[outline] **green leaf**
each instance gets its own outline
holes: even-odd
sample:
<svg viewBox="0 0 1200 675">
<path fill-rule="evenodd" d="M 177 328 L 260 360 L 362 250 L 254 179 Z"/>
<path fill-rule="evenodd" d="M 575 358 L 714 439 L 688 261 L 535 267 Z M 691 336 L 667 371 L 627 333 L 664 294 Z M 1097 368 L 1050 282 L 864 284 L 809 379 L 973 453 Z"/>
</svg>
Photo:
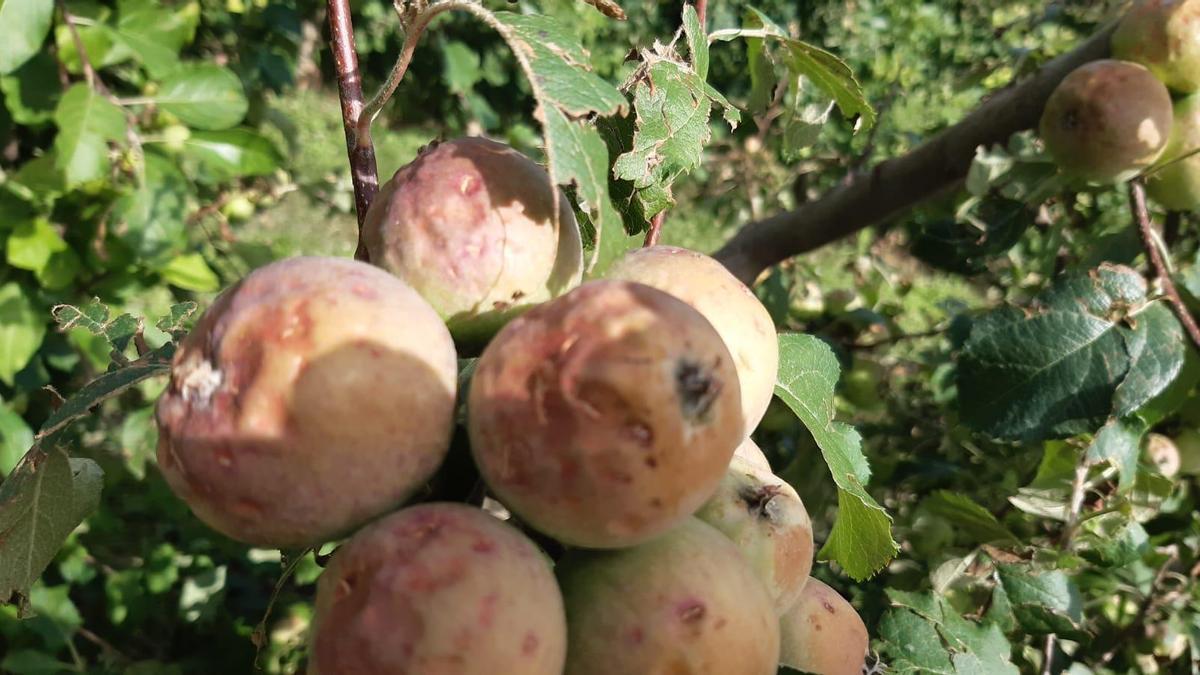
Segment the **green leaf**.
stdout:
<svg viewBox="0 0 1200 675">
<path fill-rule="evenodd" d="M 172 334 L 185 329 L 188 320 L 198 311 L 198 306 L 196 302 L 188 301 L 187 302 L 175 304 L 171 306 L 169 314 L 162 318 L 155 324 L 157 328 L 165 333 Z"/>
<path fill-rule="evenodd" d="M 38 434 L 38 438 L 43 438 L 60 430 L 72 422 L 87 415 L 92 408 L 106 400 L 120 394 L 140 382 L 149 378 L 164 374 L 169 370 L 169 351 L 156 354 L 146 361 L 138 362 L 122 368 L 108 372 L 90 382 L 69 398 L 46 420 Z"/>
<path fill-rule="evenodd" d="M 888 589 L 887 594 L 893 605 L 899 608 L 890 610 L 889 629 L 885 644 L 885 652 L 892 655 L 903 670 L 920 670 L 925 667 L 944 668 L 946 663 L 942 658 L 943 651 L 948 654 L 954 673 L 980 673 L 1000 675 L 1014 675 L 1018 672 L 1011 660 L 1012 649 L 999 626 L 990 622 L 978 623 L 963 617 L 942 597 L 929 593 L 920 594 Z M 935 628 L 936 635 L 930 634 L 928 627 L 922 625 L 911 616 L 902 616 L 905 610 Z M 905 637 L 912 637 L 913 641 L 906 641 Z M 940 643 L 942 650 L 935 648 Z"/>
<path fill-rule="evenodd" d="M 907 609 L 891 609 L 886 612 L 880 622 L 879 635 L 892 659 L 891 666 L 898 673 L 934 673 L 951 674 L 955 672 L 950 660 L 950 654 L 944 645 L 933 623 Z"/>
<path fill-rule="evenodd" d="M 113 62 L 134 58 L 144 65 L 151 76 L 156 79 L 165 77 L 178 66 L 180 49 L 193 40 L 200 15 L 200 5 L 195 1 L 171 6 L 167 6 L 153 0 L 121 0 L 118 4 L 118 21 L 116 27 L 111 29 L 111 36 L 116 54 L 110 55 L 109 60 Z"/>
<path fill-rule="evenodd" d="M 57 675 L 71 670 L 70 665 L 59 661 L 51 655 L 47 654 L 43 651 L 28 649 L 16 649 L 6 655 L 0 663 L 0 670 L 15 675 Z"/>
<path fill-rule="evenodd" d="M 709 69 L 709 51 L 707 37 L 704 27 L 700 25 L 698 14 L 693 5 L 688 4 L 684 6 L 683 19 L 683 25 L 692 67 L 697 76 L 702 80 L 706 80 Z"/>
<path fill-rule="evenodd" d="M 146 153 L 144 167 L 137 187 L 116 201 L 114 217 L 118 225 L 117 236 L 147 263 L 166 259 L 168 255 L 181 249 L 186 242 L 186 201 L 191 189 L 187 179 L 171 161 L 153 153 Z"/>
<path fill-rule="evenodd" d="M 175 257 L 159 270 L 167 282 L 182 289 L 200 292 L 212 292 L 220 289 L 221 285 L 219 277 L 209 266 L 202 255 L 198 253 L 193 253 Z"/>
<path fill-rule="evenodd" d="M 758 38 L 746 38 L 746 52 L 751 88 L 747 98 L 745 108 L 752 116 L 756 116 L 766 111 L 773 101 L 778 81 L 774 64 L 767 50 L 765 40 Z"/>
<path fill-rule="evenodd" d="M 4 104 L 8 109 L 14 121 L 25 126 L 38 126 L 51 121 L 62 90 L 57 81 L 58 72 L 54 57 L 48 52 L 43 51 L 36 55 L 10 74 L 0 77 L 0 93 L 3 93 Z"/>
<path fill-rule="evenodd" d="M 792 73 L 804 76 L 816 86 L 833 99 L 846 117 L 860 116 L 861 128 L 865 129 L 874 125 L 876 116 L 853 73 L 846 63 L 831 53 L 813 45 L 791 37 L 786 31 L 757 9 L 750 8 L 745 17 L 745 28 L 738 30 L 726 30 L 714 32 L 709 38 L 727 41 L 739 38 L 766 39 L 776 41 L 788 51 L 785 62 Z"/>
<path fill-rule="evenodd" d="M 96 298 L 82 308 L 69 305 L 59 305 L 54 307 L 51 312 L 62 331 L 69 331 L 75 328 L 84 328 L 94 335 L 103 336 L 116 352 L 123 352 L 143 326 L 142 321 L 130 314 L 124 313 L 110 320 L 108 308 Z"/>
<path fill-rule="evenodd" d="M 912 238 L 911 248 L 914 255 L 934 267 L 958 274 L 972 275 L 987 271 L 989 262 L 1006 253 L 1021 240 L 1022 235 L 1035 223 L 1037 213 L 1022 202 L 998 197 L 969 200 L 952 218 L 940 218 L 930 221 L 915 219 L 907 226 Z"/>
<path fill-rule="evenodd" d="M 864 488 L 870 477 L 870 469 L 860 447 L 861 440 L 857 432 L 847 425 L 834 421 L 834 392 L 840 370 L 836 358 L 827 344 L 812 336 L 792 333 L 779 335 L 780 363 L 776 394 L 803 422 L 820 448 L 838 489 L 839 514 L 832 531 L 820 553 L 821 558 L 836 560 L 854 579 L 863 580 L 883 568 L 899 549 L 891 534 L 891 519 Z"/>
<path fill-rule="evenodd" d="M 121 108 L 91 89 L 85 84 L 80 83 L 72 86 L 61 98 L 55 112 L 55 119 L 60 131 L 54 142 L 56 166 L 63 174 L 68 186 L 72 186 L 102 177 L 107 173 L 109 165 L 108 143 L 118 141 L 124 137 L 126 126 L 125 116 Z"/>
<path fill-rule="evenodd" d="M 481 62 L 480 56 L 477 51 L 472 49 L 460 41 L 452 40 L 441 44 L 443 67 L 443 75 L 446 85 L 453 94 L 466 95 L 482 77 Z"/>
<path fill-rule="evenodd" d="M 1007 542 L 1019 543 L 1017 537 L 999 522 L 994 515 L 965 495 L 944 490 L 939 490 L 925 499 L 922 503 L 926 509 L 956 526 L 965 535 L 977 543 Z"/>
<path fill-rule="evenodd" d="M 237 178 L 269 175 L 282 165 L 283 158 L 275 144 L 265 137 L 250 129 L 238 128 L 218 131 L 197 131 L 192 133 L 183 145 L 183 156 L 197 163 L 197 179 L 212 184 L 226 182 Z"/>
<path fill-rule="evenodd" d="M 4 402 L 0 400 L 0 480 L 12 471 L 22 457 L 33 445 L 33 432 L 20 415 Z"/>
<path fill-rule="evenodd" d="M 1195 358 L 1195 351 L 1181 324 L 1163 300 L 1148 304 L 1142 311 L 1137 313 L 1131 329 L 1125 331 L 1127 349 L 1129 354 L 1130 366 L 1128 372 L 1115 391 L 1113 413 L 1120 417 L 1131 415 L 1164 392 L 1184 370 L 1185 361 L 1189 358 Z"/>
<path fill-rule="evenodd" d="M 958 392 L 963 421 L 972 427 L 998 438 L 1030 441 L 1090 432 L 1105 422 L 1114 408 L 1114 392 L 1130 370 L 1130 359 L 1121 322 L 1144 302 L 1145 282 L 1134 270 L 1117 266 L 1104 266 L 1088 274 L 1073 274 L 1059 279 L 1026 314 L 1012 308 L 1000 308 L 975 321 L 958 363 Z"/>
<path fill-rule="evenodd" d="M 1098 431 L 1087 451 L 1087 460 L 1092 463 L 1106 462 L 1118 470 L 1118 491 L 1126 492 L 1133 487 L 1136 476 L 1142 438 L 1149 429 L 1141 419 L 1134 417 L 1113 419 Z"/>
<path fill-rule="evenodd" d="M 71 459 L 60 449 L 33 448 L 0 487 L 0 602 L 27 597 L 31 587 L 51 561 L 67 537 L 83 519 L 98 506 L 103 473 L 96 463 L 86 459 Z"/>
<path fill-rule="evenodd" d="M 41 46 L 49 32 L 54 9 L 54 0 L 0 0 L 0 74 L 11 73 L 40 51 Z"/>
<path fill-rule="evenodd" d="M 1078 590 L 1065 573 L 1058 571 L 1035 572 L 1023 566 L 1002 564 L 997 566 L 1001 580 L 1018 622 L 1025 631 L 1035 634 L 1055 633 L 1066 639 L 1078 639 L 1086 635 L 1082 628 L 1082 601 Z"/>
<path fill-rule="evenodd" d="M 45 268 L 54 253 L 67 250 L 68 246 L 48 220 L 39 217 L 20 224 L 9 234 L 6 245 L 6 259 L 9 264 L 18 268 L 36 272 Z"/>
<path fill-rule="evenodd" d="M 1149 536 L 1141 524 L 1122 513 L 1111 513 L 1092 518 L 1083 523 L 1077 544 L 1089 557 L 1098 559 L 1099 563 L 1109 567 L 1124 567 L 1133 564 L 1142 559 L 1148 548 Z"/>
<path fill-rule="evenodd" d="M 163 81 L 161 88 L 154 100 L 165 110 L 173 114 L 186 124 L 201 130 L 218 130 L 227 129 L 240 123 L 248 110 L 248 103 L 241 80 L 230 69 L 210 64 L 189 64 L 175 71 Z"/>
<path fill-rule="evenodd" d="M 35 354 L 41 345 L 46 329 L 44 321 L 16 282 L 9 282 L 0 287 L 0 381 L 12 387 L 15 374 L 23 368 Z"/>
</svg>

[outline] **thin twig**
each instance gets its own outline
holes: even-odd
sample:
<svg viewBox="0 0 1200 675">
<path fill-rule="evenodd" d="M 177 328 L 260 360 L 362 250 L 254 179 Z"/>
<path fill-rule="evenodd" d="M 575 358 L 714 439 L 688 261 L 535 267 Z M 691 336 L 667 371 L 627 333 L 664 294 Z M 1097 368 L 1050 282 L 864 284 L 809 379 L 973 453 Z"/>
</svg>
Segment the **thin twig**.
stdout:
<svg viewBox="0 0 1200 675">
<path fill-rule="evenodd" d="M 695 9 L 697 13 L 698 22 L 702 30 L 706 32 L 706 24 L 707 4 L 708 4 L 707 0 L 696 0 L 695 5 Z"/>
<path fill-rule="evenodd" d="M 662 210 L 652 218 L 644 242 L 644 247 L 651 247 L 657 245 L 659 241 L 663 224 L 668 211 Z"/>
<path fill-rule="evenodd" d="M 374 148 L 368 137 L 361 142 L 356 137 L 355 128 L 360 119 L 363 108 L 363 93 L 354 38 L 349 0 L 327 0 L 327 9 L 330 31 L 330 38 L 338 84 L 347 149 L 355 198 L 356 212 L 360 234 L 354 258 L 365 261 L 369 258 L 361 239 L 362 224 L 378 189 L 378 173 Z"/>
<path fill-rule="evenodd" d="M 1134 220 L 1137 225 L 1152 267 L 1162 287 L 1163 292 L 1196 347 L 1200 350 L 1200 327 L 1182 299 L 1169 273 L 1169 268 L 1157 243 L 1146 202 L 1145 189 L 1141 180 L 1130 181 L 1130 204 Z"/>
<path fill-rule="evenodd" d="M 1156 605 L 1159 598 L 1157 591 L 1169 571 L 1170 567 L 1178 560 L 1178 551 L 1173 549 L 1167 559 L 1157 571 L 1146 594 L 1143 598 L 1132 621 L 1124 627 L 1112 641 L 1112 648 L 1103 653 L 1098 661 L 1098 665 L 1102 666 L 1110 662 L 1121 648 L 1133 637 L 1139 628 L 1143 627 L 1147 618 Z"/>
<path fill-rule="evenodd" d="M 64 0 L 58 0 L 57 4 L 63 17 L 63 21 L 71 35 L 83 72 L 85 81 L 89 87 L 104 92 L 104 86 L 97 77 L 95 69 L 91 63 L 80 35 L 76 27 L 75 18 L 68 10 Z"/>
</svg>

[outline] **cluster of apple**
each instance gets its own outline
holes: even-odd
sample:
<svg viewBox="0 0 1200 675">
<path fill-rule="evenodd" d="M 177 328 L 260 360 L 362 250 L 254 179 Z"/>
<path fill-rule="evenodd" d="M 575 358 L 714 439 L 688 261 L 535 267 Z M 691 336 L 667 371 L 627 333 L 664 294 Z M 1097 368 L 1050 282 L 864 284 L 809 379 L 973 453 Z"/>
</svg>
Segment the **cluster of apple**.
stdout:
<svg viewBox="0 0 1200 675">
<path fill-rule="evenodd" d="M 1200 0 L 1138 0 L 1119 21 L 1111 39 L 1112 58 L 1087 63 L 1070 73 L 1050 95 L 1041 118 L 1040 133 L 1047 150 L 1067 175 L 1081 180 L 1099 183 L 1118 183 L 1147 172 L 1147 194 L 1165 207 L 1181 211 L 1200 211 L 1200 155 L 1194 154 L 1200 147 Z"/>
<path fill-rule="evenodd" d="M 373 264 L 333 258 L 293 258 L 260 268 L 220 295 L 177 350 L 168 387 L 157 405 L 159 465 L 169 484 L 202 521 L 228 536 L 258 546 L 299 548 L 346 537 L 319 580 L 309 654 L 310 673 L 450 675 L 472 673 L 774 675 L 780 663 L 812 673 L 860 673 L 869 646 L 866 627 L 848 602 L 811 576 L 814 547 L 811 520 L 795 490 L 776 476 L 750 437 L 772 398 L 780 354 L 772 319 L 751 291 L 705 254 L 664 246 L 639 249 L 617 262 L 603 279 L 584 282 L 580 231 L 567 199 L 540 166 L 506 145 L 473 137 L 428 147 L 384 185 L 364 221 L 363 240 Z M 461 424 L 488 495 L 483 504 L 419 500 L 450 451 L 455 428 Z M 460 381 L 458 353 L 481 353 Z M 553 540 L 554 559 L 533 541 Z"/>
</svg>

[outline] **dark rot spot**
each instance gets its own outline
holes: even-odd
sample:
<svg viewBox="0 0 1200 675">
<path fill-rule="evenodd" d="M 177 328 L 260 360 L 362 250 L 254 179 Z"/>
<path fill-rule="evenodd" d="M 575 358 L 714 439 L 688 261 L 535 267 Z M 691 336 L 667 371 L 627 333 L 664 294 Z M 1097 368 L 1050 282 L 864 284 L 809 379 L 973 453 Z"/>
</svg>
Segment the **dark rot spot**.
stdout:
<svg viewBox="0 0 1200 675">
<path fill-rule="evenodd" d="M 640 645 L 644 640 L 644 633 L 641 627 L 635 627 L 627 632 L 627 638 L 630 643 L 634 645 Z"/>
<path fill-rule="evenodd" d="M 704 421 L 721 390 L 721 383 L 713 377 L 711 373 L 699 364 L 687 359 L 682 359 L 676 364 L 675 377 L 677 394 L 680 400 L 681 410 L 685 417 L 694 421 Z"/>
<path fill-rule="evenodd" d="M 693 624 L 703 620 L 707 612 L 705 604 L 700 599 L 688 599 L 676 607 L 676 614 L 683 623 Z"/>
<path fill-rule="evenodd" d="M 644 461 L 646 466 L 651 469 L 657 468 L 658 464 L 657 460 L 653 457 L 647 457 Z"/>
<path fill-rule="evenodd" d="M 832 604 L 827 600 L 822 600 L 822 606 L 828 613 L 832 614 L 836 614 L 836 610 L 833 604 Z"/>
<path fill-rule="evenodd" d="M 523 639 L 521 647 L 521 653 L 526 656 L 532 656 L 538 649 L 540 642 L 537 636 L 531 631 L 526 633 Z"/>
<path fill-rule="evenodd" d="M 496 548 L 494 542 L 484 539 L 480 539 L 475 542 L 472 547 L 472 550 L 476 552 L 485 554 L 494 552 Z"/>
<path fill-rule="evenodd" d="M 658 498 L 652 498 L 649 503 L 651 507 L 656 508 L 662 508 L 663 504 L 662 500 Z"/>
<path fill-rule="evenodd" d="M 747 509 L 751 515 L 758 517 L 764 516 L 768 505 L 776 496 L 780 495 L 783 491 L 778 485 L 761 485 L 743 488 L 737 496 L 746 504 Z"/>
</svg>

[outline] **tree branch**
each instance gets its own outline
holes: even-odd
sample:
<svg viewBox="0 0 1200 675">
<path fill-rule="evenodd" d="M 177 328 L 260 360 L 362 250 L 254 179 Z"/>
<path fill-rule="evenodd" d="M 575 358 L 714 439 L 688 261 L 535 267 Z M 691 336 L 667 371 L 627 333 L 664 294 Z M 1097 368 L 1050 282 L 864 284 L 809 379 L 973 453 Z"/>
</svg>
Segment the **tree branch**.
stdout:
<svg viewBox="0 0 1200 675">
<path fill-rule="evenodd" d="M 1047 98 L 1062 79 L 1082 64 L 1108 56 L 1112 24 L 1102 29 L 1077 48 L 1047 63 L 1040 71 L 1023 82 L 995 94 L 967 117 L 903 156 L 888 160 L 795 210 L 745 225 L 715 255 L 734 275 L 749 285 L 765 270 L 782 260 L 817 248 L 872 225 L 883 223 L 929 198 L 957 187 L 966 175 L 977 147 L 1005 142 L 1011 134 L 1036 126 Z"/>
<path fill-rule="evenodd" d="M 706 32 L 706 22 L 707 8 L 708 0 L 695 0 L 695 9 L 697 13 L 698 22 L 702 30 Z"/>
<path fill-rule="evenodd" d="M 644 242 L 644 247 L 652 247 L 657 245 L 659 241 L 662 227 L 666 216 L 667 210 L 661 211 L 652 218 L 648 228 Z"/>
<path fill-rule="evenodd" d="M 378 189 L 378 173 L 374 148 L 369 139 L 362 143 L 357 142 L 355 129 L 363 108 L 363 94 L 361 77 L 359 73 L 349 0 L 327 0 L 330 38 L 338 84 L 347 149 L 355 198 L 356 211 L 360 235 L 355 254 L 355 259 L 367 261 L 367 252 L 361 241 L 361 229 L 368 209 Z"/>
<path fill-rule="evenodd" d="M 1147 206 L 1144 184 L 1139 178 L 1129 183 L 1131 211 L 1146 250 L 1147 256 L 1169 303 L 1197 349 L 1200 349 L 1200 327 L 1181 297 L 1170 275 L 1169 268 L 1156 240 Z"/>
</svg>

